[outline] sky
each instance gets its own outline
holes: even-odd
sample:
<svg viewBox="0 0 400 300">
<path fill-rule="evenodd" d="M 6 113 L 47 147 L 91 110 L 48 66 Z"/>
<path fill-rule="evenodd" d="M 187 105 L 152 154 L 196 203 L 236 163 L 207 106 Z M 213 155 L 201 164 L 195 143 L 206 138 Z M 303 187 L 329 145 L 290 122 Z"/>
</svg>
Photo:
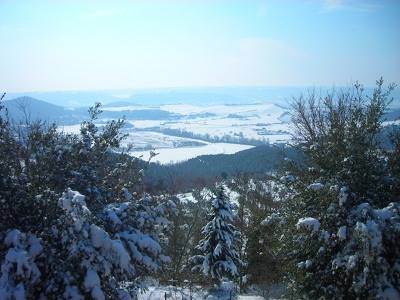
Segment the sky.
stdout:
<svg viewBox="0 0 400 300">
<path fill-rule="evenodd" d="M 11 92 L 73 90 L 97 90 L 137 88 L 235 86 L 334 86 L 347 85 L 357 80 L 370 86 L 382 75 L 386 81 L 400 83 L 400 1 L 302 0 L 265 1 L 257 0 L 211 0 L 97 1 L 54 0 L 50 1 L 0 0 L 0 90 Z"/>
</svg>

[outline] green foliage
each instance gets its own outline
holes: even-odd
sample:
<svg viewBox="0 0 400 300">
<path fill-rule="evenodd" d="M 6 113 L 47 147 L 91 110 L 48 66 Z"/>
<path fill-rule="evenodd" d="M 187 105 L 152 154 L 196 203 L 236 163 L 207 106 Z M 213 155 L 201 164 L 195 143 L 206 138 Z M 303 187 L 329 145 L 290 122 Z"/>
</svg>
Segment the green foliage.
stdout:
<svg viewBox="0 0 400 300">
<path fill-rule="evenodd" d="M 38 121 L 15 124 L 11 124 L 6 115 L 0 118 L 0 137 L 1 141 L 0 150 L 0 165 L 2 177 L 0 192 L 0 197 L 5 213 L 1 215 L 0 220 L 2 225 L 8 228 L 18 228 L 24 230 L 32 224 L 49 223 L 57 209 L 56 201 L 67 186 L 87 195 L 89 207 L 94 210 L 99 209 L 111 199 L 117 199 L 123 187 L 132 190 L 138 189 L 141 178 L 136 160 L 121 152 L 117 152 L 125 135 L 120 134 L 124 120 L 110 121 L 102 128 L 98 128 L 95 124 L 100 113 L 100 105 L 97 104 L 89 110 L 90 119 L 81 124 L 81 135 L 69 135 L 59 132 L 55 124 L 48 124 Z"/>
<path fill-rule="evenodd" d="M 393 260 L 393 256 L 400 253 L 399 244 L 395 241 L 400 238 L 396 223 L 398 212 L 396 204 L 389 203 L 399 201 L 398 180 L 398 135 L 393 138 L 393 147 L 389 151 L 384 149 L 379 142 L 379 135 L 382 129 L 383 114 L 391 100 L 389 96 L 395 86 L 384 89 L 383 80 L 379 80 L 375 89 L 371 95 L 365 95 L 361 85 L 356 84 L 353 89 L 329 94 L 325 97 L 318 97 L 315 93 L 296 99 L 293 104 L 293 120 L 296 131 L 294 137 L 297 146 L 305 153 L 306 159 L 302 165 L 288 161 L 284 175 L 275 183 L 280 187 L 283 198 L 281 205 L 274 218 L 270 217 L 268 224 L 275 230 L 273 234 L 276 244 L 275 250 L 280 256 L 293 297 L 300 297 L 314 299 L 321 297 L 329 299 L 358 298 L 371 299 L 398 285 L 399 272 L 396 268 L 397 260 Z M 312 217 L 320 226 L 315 230 L 308 228 L 299 220 L 305 217 Z M 393 219 L 383 219 L 380 208 L 391 213 Z M 371 247 L 368 253 L 364 252 L 365 247 Z"/>
<path fill-rule="evenodd" d="M 154 198 L 142 194 L 142 174 L 136 159 L 130 157 L 121 147 L 124 136 L 121 132 L 124 120 L 110 121 L 102 127 L 97 126 L 98 117 L 101 112 L 99 103 L 89 110 L 90 119 L 82 123 L 80 135 L 61 133 L 55 124 L 47 124 L 39 121 L 19 123 L 10 122 L 0 100 L 0 200 L 2 211 L 0 215 L 0 255 L 1 273 L 0 286 L 2 295 L 28 292 L 28 299 L 38 299 L 45 295 L 52 299 L 56 299 L 70 292 L 77 295 L 95 293 L 115 298 L 122 284 L 127 288 L 123 291 L 135 294 L 140 276 L 145 276 L 158 270 L 159 265 L 168 261 L 162 253 L 159 241 L 164 234 L 168 221 L 165 217 L 174 209 L 174 205 L 163 197 Z M 85 282 L 87 272 L 95 272 L 100 281 L 95 287 L 88 288 Z M 25 261 L 24 270 L 20 269 L 21 260 Z M 31 280 L 31 271 L 37 275 Z"/>
<path fill-rule="evenodd" d="M 242 261 L 246 262 L 241 271 L 243 275 L 241 283 L 243 287 L 253 284 L 262 284 L 266 283 L 270 284 L 280 280 L 280 274 L 275 254 L 272 251 L 270 236 L 269 232 L 266 233 L 266 228 L 261 225 L 266 216 L 272 213 L 277 208 L 278 204 L 274 199 L 273 194 L 273 188 L 268 178 L 256 179 L 244 175 L 240 175 L 235 177 L 231 182 L 227 182 L 229 188 L 238 193 L 238 203 L 235 224 L 241 234 L 240 240 L 241 248 L 240 254 Z"/>
<path fill-rule="evenodd" d="M 182 284 L 186 281 L 190 280 L 192 282 L 202 282 L 203 278 L 192 273 L 189 267 L 190 263 L 188 259 L 195 254 L 195 247 L 201 238 L 201 228 L 205 225 L 207 216 L 207 200 L 202 197 L 199 191 L 192 191 L 196 202 L 183 202 L 179 199 L 175 199 L 177 215 L 170 217 L 170 229 L 167 235 L 169 244 L 165 245 L 166 253 L 171 259 L 171 263 L 165 268 L 161 278 L 165 280 L 175 280 Z"/>
</svg>

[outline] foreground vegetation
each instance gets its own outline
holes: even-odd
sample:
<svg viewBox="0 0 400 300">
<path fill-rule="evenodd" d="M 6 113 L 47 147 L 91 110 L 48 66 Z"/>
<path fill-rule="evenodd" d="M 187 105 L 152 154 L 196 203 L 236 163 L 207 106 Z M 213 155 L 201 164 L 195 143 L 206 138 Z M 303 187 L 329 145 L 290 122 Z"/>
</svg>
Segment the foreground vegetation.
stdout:
<svg viewBox="0 0 400 300">
<path fill-rule="evenodd" d="M 400 133 L 394 126 L 384 147 L 381 139 L 383 116 L 390 102 L 391 85 L 385 89 L 380 79 L 372 95 L 366 95 L 359 84 L 348 90 L 321 96 L 312 93 L 293 100 L 292 115 L 295 132 L 291 153 L 302 153 L 301 159 L 285 159 L 273 173 L 262 178 L 250 175 L 222 176 L 217 183 L 218 188 L 199 188 L 192 191 L 193 201 L 182 201 L 178 193 L 185 191 L 177 184 L 167 192 L 162 185 L 153 184 L 150 189 L 143 180 L 145 164 L 131 157 L 121 150 L 123 120 L 112 121 L 102 128 L 97 128 L 94 123 L 101 112 L 99 104 L 89 110 L 89 121 L 82 122 L 80 135 L 67 135 L 58 131 L 56 126 L 39 122 L 12 123 L 0 105 L 0 201 L 2 209 L 0 216 L 0 299 L 135 299 L 151 276 L 166 284 L 210 287 L 209 280 L 221 287 L 225 278 L 233 281 L 243 292 L 256 285 L 261 290 L 277 284 L 284 287 L 285 296 L 294 299 L 398 299 L 400 294 Z"/>
</svg>

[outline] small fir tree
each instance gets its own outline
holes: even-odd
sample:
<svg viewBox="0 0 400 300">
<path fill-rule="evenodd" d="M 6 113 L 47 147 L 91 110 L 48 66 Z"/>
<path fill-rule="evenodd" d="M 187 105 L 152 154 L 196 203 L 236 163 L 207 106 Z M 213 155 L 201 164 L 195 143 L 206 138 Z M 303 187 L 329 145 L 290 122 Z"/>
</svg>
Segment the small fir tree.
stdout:
<svg viewBox="0 0 400 300">
<path fill-rule="evenodd" d="M 239 267 L 243 264 L 240 259 L 237 247 L 240 235 L 232 223 L 233 219 L 232 205 L 225 193 L 223 187 L 217 189 L 216 197 L 211 200 L 211 206 L 210 221 L 203 227 L 202 232 L 204 237 L 196 248 L 201 254 L 192 257 L 190 261 L 195 265 L 191 271 L 200 272 L 204 275 L 210 277 L 218 285 L 224 277 L 232 279 L 239 276 Z"/>
</svg>

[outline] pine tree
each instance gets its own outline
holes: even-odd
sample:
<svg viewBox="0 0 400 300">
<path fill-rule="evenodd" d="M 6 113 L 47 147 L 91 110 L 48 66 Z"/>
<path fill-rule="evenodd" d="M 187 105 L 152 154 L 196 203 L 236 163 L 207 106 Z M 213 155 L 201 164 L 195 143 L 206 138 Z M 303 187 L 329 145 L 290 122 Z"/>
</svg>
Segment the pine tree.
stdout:
<svg viewBox="0 0 400 300">
<path fill-rule="evenodd" d="M 212 279 L 218 285 L 224 277 L 235 278 L 239 276 L 239 267 L 243 264 L 239 257 L 239 253 L 237 249 L 240 234 L 232 224 L 233 220 L 233 208 L 229 199 L 226 195 L 222 186 L 217 189 L 216 195 L 211 201 L 211 206 L 210 221 L 203 227 L 202 232 L 204 237 L 195 248 L 200 254 L 192 257 L 191 260 L 194 265 L 192 271 L 197 271 Z"/>
</svg>

